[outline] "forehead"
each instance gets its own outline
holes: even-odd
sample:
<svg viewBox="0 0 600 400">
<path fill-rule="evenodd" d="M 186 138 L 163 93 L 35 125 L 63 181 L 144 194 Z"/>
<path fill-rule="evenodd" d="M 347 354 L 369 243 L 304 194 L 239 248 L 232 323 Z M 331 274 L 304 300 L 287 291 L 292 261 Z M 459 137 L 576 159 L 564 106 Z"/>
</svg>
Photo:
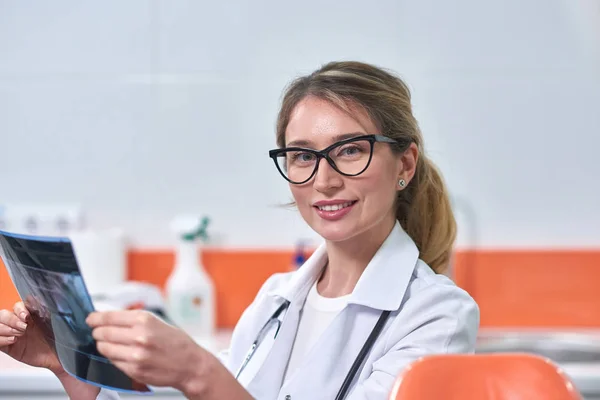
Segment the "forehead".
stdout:
<svg viewBox="0 0 600 400">
<path fill-rule="evenodd" d="M 338 140 L 338 136 L 353 133 L 373 134 L 377 133 L 377 129 L 365 110 L 359 106 L 349 104 L 350 114 L 325 100 L 309 96 L 299 102 L 292 112 L 286 130 L 286 145 L 307 145 L 318 148 L 323 148 Z"/>
</svg>

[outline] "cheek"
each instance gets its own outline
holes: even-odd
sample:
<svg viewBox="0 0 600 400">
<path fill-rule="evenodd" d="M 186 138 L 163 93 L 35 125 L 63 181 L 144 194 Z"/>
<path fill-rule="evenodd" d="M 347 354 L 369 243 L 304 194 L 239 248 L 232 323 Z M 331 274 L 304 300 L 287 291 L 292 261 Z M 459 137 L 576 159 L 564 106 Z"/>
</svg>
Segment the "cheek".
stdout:
<svg viewBox="0 0 600 400">
<path fill-rule="evenodd" d="M 306 207 L 309 201 L 308 197 L 309 193 L 308 187 L 304 187 L 296 185 L 290 185 L 290 190 L 298 208 L 301 209 Z"/>
<path fill-rule="evenodd" d="M 296 204 L 296 208 L 300 215 L 307 221 L 311 218 L 312 209 L 310 196 L 311 192 L 310 187 L 299 187 L 295 185 L 290 185 L 292 186 L 291 191 Z"/>
<path fill-rule="evenodd" d="M 396 191 L 396 182 L 395 177 L 390 174 L 383 171 L 373 171 L 373 173 L 366 176 L 362 186 L 362 193 L 365 198 L 366 203 L 372 206 L 376 206 L 380 211 L 382 207 L 391 207 L 395 199 Z"/>
</svg>

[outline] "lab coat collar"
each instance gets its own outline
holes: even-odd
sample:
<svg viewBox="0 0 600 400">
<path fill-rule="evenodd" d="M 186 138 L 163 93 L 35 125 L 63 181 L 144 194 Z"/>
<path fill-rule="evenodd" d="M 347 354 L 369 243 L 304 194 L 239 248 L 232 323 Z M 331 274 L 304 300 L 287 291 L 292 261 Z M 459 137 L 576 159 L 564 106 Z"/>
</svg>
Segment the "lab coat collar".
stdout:
<svg viewBox="0 0 600 400">
<path fill-rule="evenodd" d="M 280 297 L 290 302 L 303 301 L 311 285 L 315 282 L 326 263 L 327 259 L 326 245 L 323 242 L 295 273 L 294 271 L 292 278 L 285 284 L 275 288 L 267 293 L 271 296 L 275 296 Z"/>
<path fill-rule="evenodd" d="M 415 243 L 402 228 L 397 221 L 390 233 L 369 263 L 359 279 L 355 288 L 349 299 L 349 303 L 360 304 L 376 309 L 393 311 L 399 309 L 410 281 L 419 257 L 419 251 Z"/>
<path fill-rule="evenodd" d="M 414 242 L 403 229 L 397 221 L 392 230 L 365 269 L 348 300 L 349 304 L 357 304 L 380 310 L 396 310 L 400 307 L 419 257 L 419 250 Z M 287 283 L 268 293 L 273 296 L 279 296 L 291 302 L 303 301 L 310 287 L 318 277 L 327 260 L 326 246 L 322 243 Z"/>
</svg>

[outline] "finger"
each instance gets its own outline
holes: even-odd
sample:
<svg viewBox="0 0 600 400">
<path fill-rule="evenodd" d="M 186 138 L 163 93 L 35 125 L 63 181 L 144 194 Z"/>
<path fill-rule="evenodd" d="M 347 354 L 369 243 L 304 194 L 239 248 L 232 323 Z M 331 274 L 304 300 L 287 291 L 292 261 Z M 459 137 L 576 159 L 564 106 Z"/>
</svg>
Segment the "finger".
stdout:
<svg viewBox="0 0 600 400">
<path fill-rule="evenodd" d="M 109 325 L 111 326 L 130 327 L 136 324 L 135 311 L 107 311 L 105 312 L 95 312 L 91 313 L 86 319 L 86 323 L 92 328 L 96 327 Z"/>
<path fill-rule="evenodd" d="M 14 314 L 18 316 L 23 322 L 27 322 L 27 320 L 29 316 L 29 312 L 26 308 L 23 302 L 17 302 L 13 307 Z"/>
<path fill-rule="evenodd" d="M 3 324 L 0 324 L 0 337 L 21 336 L 25 334 L 25 332 L 11 327 Z"/>
<path fill-rule="evenodd" d="M 23 331 L 27 328 L 27 324 L 22 321 L 12 312 L 8 310 L 0 310 L 0 324 L 3 324 L 18 330 Z"/>
<path fill-rule="evenodd" d="M 101 354 L 110 360 L 114 362 L 120 361 L 125 362 L 133 362 L 138 360 L 142 358 L 141 356 L 143 352 L 139 349 L 133 346 L 124 345 L 120 344 L 116 344 L 102 341 L 103 342 L 97 342 L 97 348 L 100 353 Z"/>
<path fill-rule="evenodd" d="M 16 337 L 12 336 L 10 337 L 0 337 L 0 348 L 10 345 L 14 344 L 16 340 Z"/>
<path fill-rule="evenodd" d="M 147 335 L 139 333 L 135 329 L 128 327 L 101 326 L 96 328 L 92 331 L 92 335 L 97 341 L 108 342 L 112 344 L 133 345 L 146 345 L 149 341 Z"/>
</svg>

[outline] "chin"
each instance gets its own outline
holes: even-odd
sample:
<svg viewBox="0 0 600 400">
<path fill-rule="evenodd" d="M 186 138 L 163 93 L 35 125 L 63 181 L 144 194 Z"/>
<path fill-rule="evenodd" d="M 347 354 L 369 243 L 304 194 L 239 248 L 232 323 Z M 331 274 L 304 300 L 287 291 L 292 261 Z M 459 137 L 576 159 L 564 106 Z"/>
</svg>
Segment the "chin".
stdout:
<svg viewBox="0 0 600 400">
<path fill-rule="evenodd" d="M 360 230 L 353 224 L 349 224 L 344 221 L 338 221 L 334 222 L 326 221 L 317 221 L 313 225 L 313 229 L 322 237 L 327 241 L 334 242 L 342 242 L 354 238 Z"/>
</svg>

